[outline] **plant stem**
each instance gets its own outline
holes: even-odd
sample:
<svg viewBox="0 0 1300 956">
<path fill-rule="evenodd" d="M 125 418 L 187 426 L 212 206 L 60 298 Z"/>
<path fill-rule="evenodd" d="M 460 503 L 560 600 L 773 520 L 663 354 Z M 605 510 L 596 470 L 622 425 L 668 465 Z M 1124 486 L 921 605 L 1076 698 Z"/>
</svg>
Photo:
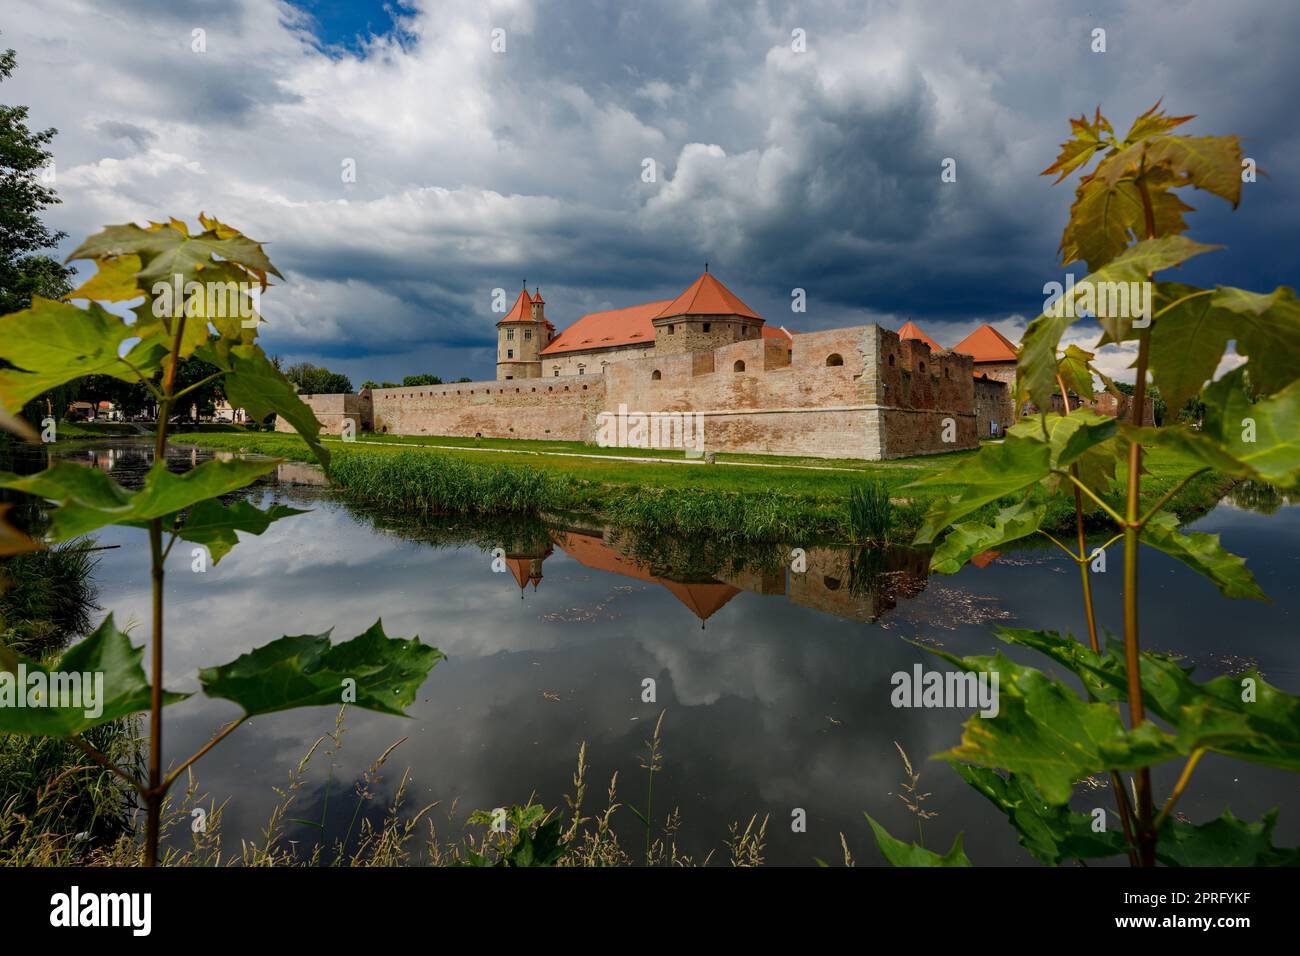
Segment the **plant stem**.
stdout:
<svg viewBox="0 0 1300 956">
<path fill-rule="evenodd" d="M 151 559 L 152 601 L 152 642 L 150 732 L 150 751 L 148 769 L 148 785 L 144 795 L 146 807 L 145 867 L 157 866 L 162 802 L 168 788 L 162 777 L 163 644 L 164 570 L 165 555 L 162 544 L 162 518 L 153 518 L 148 525 Z M 185 321 L 183 310 L 172 318 L 175 324 L 170 359 L 162 381 L 153 467 L 165 467 L 167 428 Z"/>
<path fill-rule="evenodd" d="M 1138 594 L 1139 574 L 1139 519 L 1142 448 L 1136 441 L 1129 445 L 1127 481 L 1124 574 L 1124 634 L 1130 722 L 1130 728 L 1135 728 L 1145 720 L 1141 670 Z M 1136 774 L 1136 805 L 1139 860 L 1143 867 L 1154 867 L 1156 834 L 1153 825 L 1153 806 L 1150 767 L 1141 767 Z M 1149 357 L 1150 327 L 1140 330 L 1131 418 L 1134 427 L 1142 427 Z M 1140 173 L 1136 180 L 1143 203 L 1147 238 L 1155 238 L 1154 210 L 1145 180 Z"/>
<path fill-rule="evenodd" d="M 1069 469 L 1073 483 L 1078 551 L 1077 563 L 1081 577 L 1081 587 L 1091 650 L 1100 657 L 1101 653 L 1097 631 L 1082 510 L 1082 483 L 1079 477 L 1078 467 L 1076 463 Z M 1129 846 L 1128 853 L 1131 865 L 1138 863 L 1131 823 L 1131 811 L 1123 789 L 1123 784 L 1117 772 L 1111 771 L 1109 775 L 1126 842 Z M 1058 375 L 1057 380 L 1061 391 L 1064 412 L 1068 415 L 1070 411 L 1067 391 L 1062 377 Z"/>
<path fill-rule="evenodd" d="M 1198 748 L 1191 753 L 1177 782 L 1154 824 L 1156 830 L 1161 827 L 1172 811 L 1177 801 L 1185 789 L 1196 766 L 1206 751 L 1202 748 Z"/>
<path fill-rule="evenodd" d="M 1160 498 L 1139 520 L 1139 526 L 1145 526 L 1152 517 L 1157 513 L 1180 491 L 1195 478 L 1211 470 L 1209 467 L 1203 467 L 1186 476 Z"/>
</svg>

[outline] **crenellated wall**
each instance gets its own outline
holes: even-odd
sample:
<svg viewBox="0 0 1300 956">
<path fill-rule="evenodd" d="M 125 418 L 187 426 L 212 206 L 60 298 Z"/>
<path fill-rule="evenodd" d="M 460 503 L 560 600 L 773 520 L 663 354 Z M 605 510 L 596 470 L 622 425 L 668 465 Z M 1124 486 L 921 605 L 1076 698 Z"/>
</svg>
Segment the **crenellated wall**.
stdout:
<svg viewBox="0 0 1300 956">
<path fill-rule="evenodd" d="M 704 450 L 818 457 L 877 459 L 949 451 L 976 446 L 976 406 L 971 357 L 946 351 L 932 353 L 925 344 L 870 325 L 799 334 L 794 337 L 751 338 L 703 351 L 662 354 L 656 350 L 608 364 L 604 371 L 555 377 L 545 364 L 543 378 L 380 389 L 366 395 L 373 430 L 396 434 L 596 441 L 599 413 L 682 412 L 700 416 L 704 429 Z M 309 400 L 319 417 L 335 415 L 334 405 L 361 396 L 314 396 Z"/>
</svg>

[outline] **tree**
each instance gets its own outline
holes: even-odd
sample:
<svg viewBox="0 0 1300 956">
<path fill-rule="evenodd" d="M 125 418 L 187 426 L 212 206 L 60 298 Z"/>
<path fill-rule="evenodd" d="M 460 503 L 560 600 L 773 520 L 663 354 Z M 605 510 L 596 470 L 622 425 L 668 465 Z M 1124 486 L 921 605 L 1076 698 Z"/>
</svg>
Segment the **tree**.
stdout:
<svg viewBox="0 0 1300 956">
<path fill-rule="evenodd" d="M 405 387 L 435 385 L 440 385 L 444 383 L 441 378 L 435 375 L 424 373 L 408 376 L 403 378 L 402 385 Z"/>
<path fill-rule="evenodd" d="M 347 376 L 307 362 L 299 362 L 284 369 L 285 377 L 299 388 L 300 392 L 306 394 L 323 394 L 352 393 L 351 381 Z"/>
<path fill-rule="evenodd" d="M 52 128 L 33 132 L 27 125 L 28 107 L 0 105 L 0 315 L 26 308 L 33 294 L 56 300 L 70 292 L 72 271 L 40 250 L 53 248 L 66 234 L 50 230 L 39 219 L 41 210 L 60 202 L 54 190 L 39 180 L 39 173 L 50 164 L 51 152 L 46 148 L 58 131 Z M 16 51 L 9 49 L 0 54 L 0 80 L 8 78 L 16 66 Z"/>
</svg>

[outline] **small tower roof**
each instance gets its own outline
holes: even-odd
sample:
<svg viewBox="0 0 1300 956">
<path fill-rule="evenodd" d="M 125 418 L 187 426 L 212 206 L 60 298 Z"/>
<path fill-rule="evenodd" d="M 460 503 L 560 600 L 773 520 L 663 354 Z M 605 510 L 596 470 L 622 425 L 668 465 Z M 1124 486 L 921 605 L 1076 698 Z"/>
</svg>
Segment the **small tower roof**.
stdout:
<svg viewBox="0 0 1300 956">
<path fill-rule="evenodd" d="M 898 334 L 900 339 L 905 339 L 918 340 L 927 344 L 932 351 L 940 351 L 942 347 L 923 331 L 913 321 L 909 320 L 899 329 Z"/>
<path fill-rule="evenodd" d="M 706 271 L 689 287 L 663 309 L 656 318 L 684 315 L 737 315 L 762 320 L 760 316 L 746 305 L 712 274 Z"/>
<path fill-rule="evenodd" d="M 525 289 L 521 293 L 508 313 L 495 324 L 499 325 L 509 322 L 523 322 L 532 321 L 530 306 L 533 301 Z"/>
<path fill-rule="evenodd" d="M 1015 362 L 1017 358 L 1017 347 L 989 324 L 983 324 L 954 347 L 952 351 L 973 356 L 974 362 Z"/>
<path fill-rule="evenodd" d="M 536 288 L 533 296 L 531 301 L 535 304 L 544 304 L 545 300 L 541 297 L 540 292 L 540 288 Z"/>
</svg>

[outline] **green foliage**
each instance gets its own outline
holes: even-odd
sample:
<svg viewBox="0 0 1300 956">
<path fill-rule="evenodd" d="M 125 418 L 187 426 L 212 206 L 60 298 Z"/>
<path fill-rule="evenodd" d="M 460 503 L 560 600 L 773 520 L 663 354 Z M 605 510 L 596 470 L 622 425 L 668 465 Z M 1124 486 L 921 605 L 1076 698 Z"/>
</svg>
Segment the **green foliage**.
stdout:
<svg viewBox="0 0 1300 956">
<path fill-rule="evenodd" d="M 962 849 L 962 837 L 959 833 L 948 853 L 941 855 L 917 845 L 905 843 L 895 838 L 869 815 L 865 815 L 874 833 L 877 846 L 891 866 L 898 867 L 968 867 L 972 865 Z"/>
<path fill-rule="evenodd" d="M 0 733 L 70 736 L 99 725 L 150 709 L 151 689 L 142 666 L 143 648 L 133 646 L 125 633 L 116 628 L 111 613 L 94 633 L 69 649 L 58 661 L 48 668 L 38 662 L 22 658 L 0 644 L 0 700 L 7 694 L 31 693 L 33 676 L 44 689 L 41 696 L 47 704 L 37 707 L 17 706 L 13 698 L 0 707 Z M 102 697 L 90 708 L 84 695 L 77 701 L 58 703 L 49 680 L 52 672 L 62 675 L 85 677 L 102 673 Z M 188 694 L 163 692 L 164 705 L 188 698 Z M 17 682 L 21 672 L 29 677 L 26 688 Z"/>
<path fill-rule="evenodd" d="M 557 865 L 570 850 L 563 838 L 563 824 L 557 819 L 546 821 L 546 812 L 541 805 L 531 804 L 526 807 L 513 806 L 509 809 L 506 822 L 508 834 L 495 853 L 479 853 L 467 847 L 465 860 L 457 860 L 455 865 L 477 867 L 551 867 Z M 493 812 L 480 809 L 469 817 L 468 823 L 491 826 L 496 822 Z"/>
<path fill-rule="evenodd" d="M 319 461 L 328 467 L 329 455 L 319 440 L 319 423 L 274 362 L 255 343 L 260 318 L 249 303 L 277 272 L 257 242 L 213 218 L 200 214 L 201 231 L 192 234 L 185 222 L 112 225 L 86 240 L 71 257 L 95 260 L 98 271 L 69 297 L 88 301 L 85 308 L 37 297 L 23 310 L 0 318 L 0 425 L 16 428 L 16 412 L 37 396 L 79 381 L 95 391 L 116 380 L 142 390 L 160 406 L 154 463 L 138 491 L 128 492 L 106 473 L 62 460 L 32 476 L 0 473 L 0 487 L 55 503 L 46 537 L 59 542 L 113 524 L 148 528 L 153 590 L 153 684 L 161 683 L 164 562 L 177 539 L 203 543 L 217 562 L 238 542 L 238 531 L 260 535 L 274 521 L 300 512 L 278 505 L 263 512 L 244 500 L 228 505 L 218 500 L 275 469 L 279 459 L 210 460 L 178 476 L 165 467 L 168 423 L 174 411 L 206 406 L 221 393 L 256 419 L 280 417 L 297 430 Z M 333 647 L 327 634 L 281 638 L 228 664 L 202 669 L 199 677 L 206 694 L 238 702 L 248 716 L 315 704 L 346 702 L 392 714 L 403 714 L 441 653 L 417 641 L 389 640 L 378 623 L 355 639 Z M 102 701 L 81 700 L 40 707 L 0 706 L 0 732 L 66 737 L 185 697 L 160 691 L 157 703 L 141 664 L 143 649 L 133 647 L 109 616 L 93 634 L 68 650 L 51 670 L 68 674 L 102 675 Z M 146 803 L 145 864 L 157 862 L 163 799 L 178 774 L 208 751 L 206 746 L 164 779 L 158 759 L 151 760 L 147 780 L 79 741 L 96 762 L 132 784 Z M 24 671 L 48 682 L 50 671 L 0 644 L 0 694 L 27 693 L 11 676 Z M 0 520 L 0 553 L 14 553 L 34 545 Z M 126 302 L 141 298 L 132 322 L 102 308 L 98 302 Z M 161 713 L 150 722 L 152 757 L 159 757 Z M 343 377 L 328 386 L 350 392 Z M 127 340 L 138 340 L 126 355 L 119 354 Z M 0 62 L 7 75 L 12 57 Z"/>
<path fill-rule="evenodd" d="M 228 664 L 201 669 L 198 677 L 206 695 L 235 701 L 249 717 L 293 708 L 345 703 L 402 717 L 434 665 L 445 657 L 438 650 L 418 641 L 387 638 L 379 620 L 366 631 L 346 642 L 331 646 L 329 634 L 286 636 L 243 655 Z"/>
<path fill-rule="evenodd" d="M 148 472 L 140 490 L 131 494 L 104 472 L 62 461 L 35 475 L 23 477 L 0 473 L 0 487 L 21 491 L 58 502 L 61 506 L 54 512 L 50 532 L 52 540 L 66 540 L 108 525 L 142 525 L 153 519 L 165 519 L 169 527 L 175 525 L 180 511 L 207 499 L 231 492 L 274 470 L 278 462 L 274 460 L 231 459 L 207 461 L 182 474 L 173 473 L 162 463 L 155 464 Z"/>
<path fill-rule="evenodd" d="M 64 237 L 63 233 L 49 231 L 40 220 L 40 214 L 45 208 L 60 202 L 54 190 L 40 181 L 39 172 L 53 160 L 48 147 L 57 132 L 54 128 L 34 131 L 27 126 L 28 107 L 0 105 L 0 315 L 28 307 L 34 297 L 57 298 L 69 291 L 71 271 L 40 251 L 52 248 Z M 9 78 L 16 66 L 16 53 L 9 49 L 0 52 L 0 80 Z"/>
<path fill-rule="evenodd" d="M 290 366 L 284 370 L 285 378 L 298 387 L 298 391 L 305 394 L 328 394 L 351 393 L 353 389 L 350 379 L 345 375 L 305 362 L 301 362 Z"/>
<path fill-rule="evenodd" d="M 206 546 L 214 565 L 238 543 L 238 531 L 260 535 L 276 520 L 307 512 L 278 504 L 262 511 L 243 499 L 226 506 L 213 497 L 197 502 L 176 532 L 181 539 Z"/>
<path fill-rule="evenodd" d="M 851 490 L 848 504 L 849 522 L 854 541 L 881 543 L 888 541 L 894 521 L 894 515 L 888 484 L 879 478 L 872 478 L 855 485 Z"/>
<path fill-rule="evenodd" d="M 1220 546 L 1218 534 L 1191 533 L 1185 534 L 1178 530 L 1179 522 L 1176 516 L 1165 511 L 1156 515 L 1141 529 L 1141 541 L 1174 557 L 1211 580 L 1225 597 L 1261 600 L 1269 600 L 1256 583 L 1244 559 L 1228 552 Z"/>
<path fill-rule="evenodd" d="M 402 381 L 402 386 L 406 387 L 417 386 L 430 386 L 443 384 L 442 379 L 438 376 L 425 373 L 415 375 L 405 376 Z"/>
<path fill-rule="evenodd" d="M 951 531 L 935 551 L 931 560 L 931 569 L 940 573 L 955 574 L 974 556 L 1024 538 L 1038 531 L 1046 514 L 1047 505 L 1026 500 L 1013 506 L 1001 509 L 991 523 L 969 521 L 953 525 Z"/>
</svg>

